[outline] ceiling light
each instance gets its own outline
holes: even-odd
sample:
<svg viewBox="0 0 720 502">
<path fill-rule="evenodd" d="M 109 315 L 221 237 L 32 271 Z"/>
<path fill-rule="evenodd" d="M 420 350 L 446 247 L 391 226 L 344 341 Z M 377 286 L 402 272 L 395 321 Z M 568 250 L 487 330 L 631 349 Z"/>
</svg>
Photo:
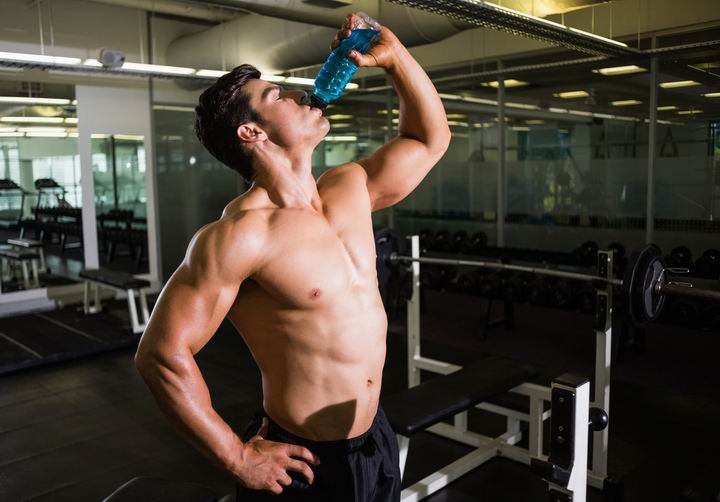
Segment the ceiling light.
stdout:
<svg viewBox="0 0 720 502">
<path fill-rule="evenodd" d="M 78 118 L 76 117 L 67 117 L 69 118 L 65 118 L 64 122 L 68 124 L 77 124 L 78 122 Z"/>
<path fill-rule="evenodd" d="M 62 123 L 64 119 L 61 117 L 16 117 L 11 116 L 7 117 L 0 117 L 0 122 L 28 123 Z"/>
<path fill-rule="evenodd" d="M 524 103 L 506 102 L 506 106 L 510 108 L 522 109 L 531 110 L 538 110 L 541 108 L 540 107 L 536 105 L 526 104 Z"/>
<path fill-rule="evenodd" d="M 548 110 L 552 113 L 560 113 L 567 114 L 568 112 L 568 110 L 563 108 L 559 108 L 551 107 Z"/>
<path fill-rule="evenodd" d="M 612 119 L 616 118 L 616 116 L 611 114 L 599 113 L 593 113 L 592 116 L 597 118 Z"/>
<path fill-rule="evenodd" d="M 113 138 L 117 140 L 134 141 L 144 141 L 144 136 L 140 135 L 139 135 L 114 134 Z"/>
<path fill-rule="evenodd" d="M 497 106 L 498 102 L 494 100 L 486 99 L 482 98 L 478 98 L 470 96 L 463 96 L 465 97 L 461 97 L 461 100 L 473 103 L 482 104 L 493 106 Z"/>
<path fill-rule="evenodd" d="M 504 79 L 504 88 L 510 88 L 517 87 L 529 85 L 529 83 L 527 82 L 514 79 Z M 491 82 L 487 82 L 481 83 L 481 86 L 487 87 L 498 88 L 500 83 L 497 81 L 493 81 Z"/>
<path fill-rule="evenodd" d="M 703 113 L 703 111 L 701 110 L 694 109 L 692 110 L 681 110 L 677 112 L 677 114 L 682 115 L 691 115 Z"/>
<path fill-rule="evenodd" d="M 441 99 L 456 100 L 461 100 L 462 98 L 461 96 L 452 94 L 442 93 L 438 93 L 438 94 Z"/>
<path fill-rule="evenodd" d="M 6 52 L 0 52 L 0 59 L 22 62 L 39 63 L 45 63 L 65 65 L 71 65 L 80 64 L 82 60 L 78 58 L 64 57 L 50 56 L 33 54 Z"/>
<path fill-rule="evenodd" d="M 350 142 L 357 141 L 357 136 L 326 136 L 323 141 L 334 142 Z"/>
<path fill-rule="evenodd" d="M 378 110 L 377 113 L 383 115 L 387 115 L 388 112 L 387 109 L 380 109 L 382 110 Z M 392 114 L 397 115 L 399 114 L 399 110 L 397 109 L 392 109 Z"/>
<path fill-rule="evenodd" d="M 333 128 L 348 128 L 352 126 L 354 124 L 348 123 L 335 123 L 331 124 L 332 129 Z"/>
<path fill-rule="evenodd" d="M 17 131 L 26 133 L 31 132 L 52 132 L 56 133 L 61 132 L 67 132 L 64 127 L 22 127 L 17 129 L 19 130 Z"/>
<path fill-rule="evenodd" d="M 352 119 L 354 115 L 346 114 L 333 114 L 326 117 L 327 118 L 331 120 L 341 120 Z"/>
<path fill-rule="evenodd" d="M 676 110 L 677 108 L 677 106 L 672 105 L 669 105 L 665 106 L 661 106 L 657 107 L 657 110 L 660 111 L 665 111 Z"/>
<path fill-rule="evenodd" d="M 24 135 L 24 133 L 14 132 L 0 132 L 0 137 L 23 137 Z"/>
<path fill-rule="evenodd" d="M 91 134 L 91 139 L 108 139 L 109 137 L 110 136 L 106 134 L 102 134 L 94 133 L 95 134 Z"/>
<path fill-rule="evenodd" d="M 530 120 L 525 120 L 525 123 L 529 125 L 538 125 L 545 124 L 545 121 L 540 119 L 528 119 Z"/>
<path fill-rule="evenodd" d="M 459 113 L 448 113 L 450 114 L 446 114 L 447 119 L 460 119 L 465 118 L 468 116 L 467 115 Z"/>
<path fill-rule="evenodd" d="M 25 137 L 35 137 L 56 138 L 63 138 L 67 137 L 67 132 L 28 132 Z"/>
<path fill-rule="evenodd" d="M 285 82 L 286 78 L 282 76 L 277 75 L 265 74 L 261 74 L 261 79 L 270 82 Z"/>
<path fill-rule="evenodd" d="M 0 96 L 0 103 L 16 103 L 21 104 L 44 105 L 70 105 L 70 99 L 52 98 L 24 97 Z"/>
<path fill-rule="evenodd" d="M 593 113 L 588 111 L 580 110 L 575 110 L 571 109 L 566 112 L 572 115 L 580 116 L 584 116 L 588 117 L 593 115 Z"/>
<path fill-rule="evenodd" d="M 79 136 L 80 135 L 76 132 L 71 132 L 73 133 L 68 133 L 67 137 L 70 138 L 78 138 Z"/>
<path fill-rule="evenodd" d="M 660 83 L 660 87 L 665 89 L 670 88 L 676 88 L 700 85 L 700 83 L 695 81 L 689 80 L 685 80 L 683 81 L 676 81 Z"/>
<path fill-rule="evenodd" d="M 627 100 L 622 100 L 612 101 L 610 105 L 618 107 L 625 106 L 631 106 L 635 105 L 642 104 L 642 101 L 631 99 Z"/>
<path fill-rule="evenodd" d="M 573 99 L 587 97 L 589 96 L 589 93 L 583 90 L 579 90 L 575 91 L 567 91 L 555 93 L 552 95 L 563 99 Z"/>
<path fill-rule="evenodd" d="M 589 53 L 603 55 L 624 55 L 637 52 L 628 48 L 627 44 L 578 29 L 573 28 L 542 18 L 534 16 L 485 1 L 469 0 L 390 0 L 391 2 L 417 8 L 439 14 L 479 26 L 492 28 L 498 30 Z"/>
<path fill-rule="evenodd" d="M 13 127 L 0 127 L 0 132 L 5 133 L 9 132 L 13 132 L 17 131 L 17 129 Z"/>
<path fill-rule="evenodd" d="M 137 71 L 151 73 L 156 73 L 176 75 L 189 75 L 195 73 L 195 69 L 186 67 L 182 67 L 162 65 L 146 64 L 142 63 L 124 62 L 121 68 L 123 70 Z"/>
<path fill-rule="evenodd" d="M 707 93 L 703 94 L 704 97 L 709 98 L 713 98 L 720 97 L 720 92 L 714 92 L 710 93 Z"/>
<path fill-rule="evenodd" d="M 513 126 L 510 128 L 512 131 L 521 132 L 526 132 L 530 131 L 530 128 L 526 126 Z"/>
<path fill-rule="evenodd" d="M 449 126 L 463 127 L 467 127 L 470 125 L 466 122 L 452 121 L 452 120 L 447 122 Z"/>
<path fill-rule="evenodd" d="M 194 74 L 197 76 L 201 77 L 218 78 L 228 73 L 227 71 L 214 70 L 204 69 L 200 69 Z"/>
<path fill-rule="evenodd" d="M 163 105 L 153 105 L 153 110 L 171 111 L 184 112 L 196 112 L 194 107 L 185 106 Z"/>
<path fill-rule="evenodd" d="M 601 74 L 605 76 L 612 76 L 630 74 L 648 71 L 646 69 L 635 65 L 626 65 L 624 66 L 609 67 L 597 69 L 592 69 L 593 73 Z"/>
<path fill-rule="evenodd" d="M 83 61 L 83 65 L 93 67 L 103 67 L 102 63 L 101 63 L 96 59 L 85 59 L 87 60 Z"/>
</svg>

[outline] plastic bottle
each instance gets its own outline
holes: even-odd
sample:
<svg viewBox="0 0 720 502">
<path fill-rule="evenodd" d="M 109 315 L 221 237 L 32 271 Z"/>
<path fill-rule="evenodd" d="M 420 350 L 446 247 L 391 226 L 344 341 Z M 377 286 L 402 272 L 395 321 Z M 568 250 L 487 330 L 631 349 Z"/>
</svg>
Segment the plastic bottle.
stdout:
<svg viewBox="0 0 720 502">
<path fill-rule="evenodd" d="M 330 54 L 315 79 L 315 90 L 308 100 L 311 106 L 323 109 L 332 101 L 340 97 L 347 84 L 355 74 L 358 68 L 347 56 L 350 51 L 356 50 L 363 54 L 367 53 L 374 41 L 380 33 L 381 26 L 376 20 L 364 13 L 358 11 L 355 15 L 354 23 L 350 36 L 342 41 Z"/>
</svg>

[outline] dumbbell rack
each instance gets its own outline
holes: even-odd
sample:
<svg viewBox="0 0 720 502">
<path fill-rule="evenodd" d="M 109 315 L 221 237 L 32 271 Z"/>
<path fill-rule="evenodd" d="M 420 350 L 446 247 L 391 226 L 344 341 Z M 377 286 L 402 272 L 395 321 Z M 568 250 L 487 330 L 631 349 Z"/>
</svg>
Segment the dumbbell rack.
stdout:
<svg viewBox="0 0 720 502">
<path fill-rule="evenodd" d="M 525 413 L 490 403 L 480 403 L 476 408 L 506 417 L 506 430 L 501 441 L 468 430 L 467 411 L 455 416 L 453 425 L 441 423 L 427 429 L 438 435 L 476 448 L 489 447 L 488 452 L 481 461 L 472 466 L 457 466 L 457 471 L 447 473 L 448 483 L 471 469 L 497 456 L 502 456 L 530 466 L 532 458 L 547 460 L 547 456 L 543 454 L 543 424 L 551 415 L 551 410 L 544 411 L 544 402 L 551 402 L 551 387 L 526 382 L 514 388 L 510 392 L 529 397 L 529 411 Z M 594 329 L 596 344 L 593 406 L 604 409 L 610 415 L 610 373 L 611 369 L 613 285 L 621 281 L 613 279 L 613 251 L 598 251 L 597 280 L 594 284 L 597 292 L 597 305 Z M 420 385 L 420 371 L 423 370 L 445 375 L 461 369 L 459 365 L 423 356 L 421 352 L 420 311 L 420 241 L 418 235 L 409 236 L 412 261 L 408 264 L 412 283 L 412 294 L 407 303 L 408 365 L 408 387 Z M 588 485 L 604 490 L 608 479 L 607 467 L 609 427 L 593 434 L 593 454 L 587 476 Z M 493 267 L 491 263 L 423 258 L 426 262 L 469 265 Z M 536 269 L 538 274 L 562 276 L 569 278 L 583 278 L 587 280 L 587 276 L 551 269 Z M 527 449 L 515 446 L 521 439 L 521 421 L 529 424 Z M 417 497 L 417 501 L 433 492 L 427 491 Z"/>
</svg>

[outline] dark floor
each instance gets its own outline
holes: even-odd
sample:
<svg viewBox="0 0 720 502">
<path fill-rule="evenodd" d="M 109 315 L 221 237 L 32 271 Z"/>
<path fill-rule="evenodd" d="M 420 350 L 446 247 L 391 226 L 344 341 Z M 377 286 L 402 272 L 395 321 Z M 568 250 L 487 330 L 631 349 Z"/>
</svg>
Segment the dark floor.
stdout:
<svg viewBox="0 0 720 502">
<path fill-rule="evenodd" d="M 221 492 L 231 492 L 234 484 L 228 475 L 208 463 L 171 430 L 134 368 L 130 348 L 74 362 L 31 370 L 0 378 L 0 501 L 96 501 L 133 476 L 157 476 L 206 484 Z M 657 325 L 648 331 L 645 354 L 627 353 L 613 370 L 610 455 L 610 472 L 625 481 L 625 501 L 674 501 L 696 471 L 720 456 L 720 372 L 716 361 L 720 343 L 718 334 Z M 477 339 L 477 299 L 452 295 L 428 295 L 423 322 L 423 354 L 463 364 L 481 352 L 505 355 L 538 365 L 544 378 L 567 371 L 591 376 L 594 357 L 594 339 L 589 316 L 518 305 L 516 330 L 493 329 L 486 340 Z M 214 406 L 225 420 L 240 431 L 261 403 L 259 373 L 241 338 L 224 322 L 215 338 L 198 354 L 198 361 L 210 388 Z M 542 482 L 524 466 L 505 459 L 492 460 L 426 501 L 546 501 Z M 419 434 L 411 443 L 405 482 L 410 484 L 466 451 L 461 445 L 427 434 Z M 405 318 L 402 314 L 390 325 L 383 394 L 388 395 L 406 385 Z M 603 500 L 601 492 L 590 490 L 589 501 Z"/>
</svg>

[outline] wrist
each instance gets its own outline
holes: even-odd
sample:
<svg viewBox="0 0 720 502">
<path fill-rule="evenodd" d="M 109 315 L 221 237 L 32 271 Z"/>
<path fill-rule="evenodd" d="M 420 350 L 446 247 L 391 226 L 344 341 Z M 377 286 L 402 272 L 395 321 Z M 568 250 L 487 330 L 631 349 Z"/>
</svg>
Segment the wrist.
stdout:
<svg viewBox="0 0 720 502">
<path fill-rule="evenodd" d="M 224 458 L 220 459 L 224 468 L 236 476 L 240 475 L 245 461 L 246 447 L 242 442 L 239 437 L 234 436 L 229 449 Z"/>
<path fill-rule="evenodd" d="M 397 72 L 407 57 L 411 57 L 409 52 L 401 43 L 397 43 L 389 53 L 389 56 L 382 66 L 387 73 L 393 74 Z"/>
</svg>

